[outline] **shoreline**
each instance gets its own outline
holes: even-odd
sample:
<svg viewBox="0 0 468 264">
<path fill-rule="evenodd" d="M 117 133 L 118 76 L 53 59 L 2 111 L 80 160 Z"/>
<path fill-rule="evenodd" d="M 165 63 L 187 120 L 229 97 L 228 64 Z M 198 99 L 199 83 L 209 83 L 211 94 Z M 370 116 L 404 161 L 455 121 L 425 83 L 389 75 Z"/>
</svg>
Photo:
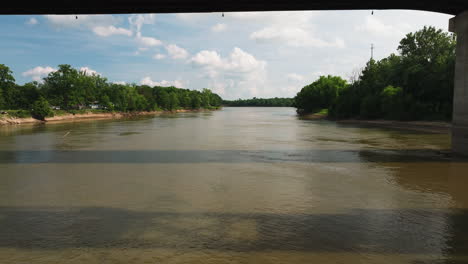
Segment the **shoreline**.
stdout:
<svg viewBox="0 0 468 264">
<path fill-rule="evenodd" d="M 309 120 L 327 120 L 335 122 L 341 125 L 352 125 L 379 128 L 386 128 L 403 130 L 423 132 L 433 133 L 440 134 L 449 134 L 451 131 L 451 123 L 442 121 L 404 121 L 386 120 L 380 119 L 376 120 L 356 119 L 331 119 L 327 116 L 329 115 L 314 113 L 312 114 L 301 114 L 297 115 L 302 119 Z"/>
<path fill-rule="evenodd" d="M 38 120 L 31 117 L 23 118 L 19 118 L 8 116 L 0 116 L 0 127 L 4 126 L 28 124 L 43 124 L 82 121 L 89 120 L 112 119 L 118 119 L 142 116 L 157 115 L 175 113 L 213 111 L 216 109 L 200 109 L 196 110 L 188 109 L 180 109 L 173 111 L 126 112 L 119 112 L 97 113 L 89 112 L 81 114 L 70 114 L 60 115 L 48 118 L 44 121 Z M 316 114 L 310 114 L 298 115 L 301 119 L 312 120 L 329 120 L 341 125 L 351 125 L 380 128 L 386 128 L 404 130 L 423 132 L 442 134 L 449 134 L 451 131 L 451 123 L 438 121 L 403 121 L 381 120 L 344 119 L 340 120 L 329 119 L 327 115 L 315 113 Z"/>
<path fill-rule="evenodd" d="M 19 118 L 8 116 L 4 117 L 0 115 L 0 127 L 5 126 L 13 125 L 32 124 L 42 124 L 80 121 L 87 120 L 114 119 L 128 118 L 141 116 L 156 115 L 175 113 L 191 112 L 214 111 L 210 109 L 200 109 L 196 110 L 186 109 L 181 109 L 173 111 L 153 111 L 145 112 L 147 111 L 139 112 L 119 112 L 97 113 L 89 112 L 81 114 L 71 114 L 59 115 L 52 117 L 45 118 L 45 122 L 31 117 L 23 118 Z"/>
<path fill-rule="evenodd" d="M 439 121 L 403 121 L 381 120 L 365 120 L 349 119 L 344 120 L 334 120 L 337 124 L 366 126 L 371 127 L 386 128 L 415 131 L 422 132 L 426 132 L 440 134 L 450 134 L 451 130 L 451 123 L 447 122 Z"/>
</svg>

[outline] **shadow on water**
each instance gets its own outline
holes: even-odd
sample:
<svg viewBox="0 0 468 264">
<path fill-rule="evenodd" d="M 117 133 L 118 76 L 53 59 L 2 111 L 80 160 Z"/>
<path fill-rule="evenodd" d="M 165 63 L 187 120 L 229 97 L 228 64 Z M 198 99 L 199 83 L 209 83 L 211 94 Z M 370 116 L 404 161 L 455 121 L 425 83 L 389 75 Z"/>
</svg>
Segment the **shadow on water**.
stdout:
<svg viewBox="0 0 468 264">
<path fill-rule="evenodd" d="M 395 210 L 357 209 L 341 214 L 289 214 L 255 213 L 251 214 L 233 213 L 201 213 L 145 212 L 111 208 L 80 208 L 28 208 L 0 207 L 0 247 L 55 249 L 76 247 L 105 248 L 113 247 L 144 248 L 210 249 L 232 251 L 253 251 L 286 250 L 317 252 L 349 252 L 401 254 L 441 254 L 457 256 L 464 256 L 468 254 L 468 210 L 400 209 Z"/>
<path fill-rule="evenodd" d="M 203 163 L 207 162 L 216 163 L 242 163 L 259 162 L 263 163 L 284 162 L 327 162 L 331 163 L 352 162 L 466 162 L 466 159 L 456 158 L 442 152 L 427 149 L 413 150 L 372 149 L 364 150 L 330 150 L 312 149 L 310 150 L 269 150 L 261 151 L 239 150 L 117 150 L 115 151 L 107 150 L 18 150 L 10 151 L 6 150 L 0 151 L 0 163 L 6 164 L 11 163 Z"/>
</svg>

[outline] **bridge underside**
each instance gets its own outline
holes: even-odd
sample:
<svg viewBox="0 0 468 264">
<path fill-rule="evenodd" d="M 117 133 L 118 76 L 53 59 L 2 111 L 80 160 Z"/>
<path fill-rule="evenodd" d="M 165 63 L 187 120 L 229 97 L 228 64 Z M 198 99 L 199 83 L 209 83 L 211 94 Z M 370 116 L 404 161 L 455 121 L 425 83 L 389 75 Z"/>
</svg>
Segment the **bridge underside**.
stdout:
<svg viewBox="0 0 468 264">
<path fill-rule="evenodd" d="M 95 14 L 130 13 L 166 13 L 189 12 L 218 12 L 241 11 L 269 11 L 292 10 L 348 10 L 355 9 L 401 9 L 420 10 L 437 12 L 456 15 L 468 9 L 468 0 L 405 0 L 294 0 L 184 0 L 72 0 L 51 0 L 39 1 L 17 0 L 15 1 L 3 1 L 0 7 L 0 14 Z"/>
</svg>

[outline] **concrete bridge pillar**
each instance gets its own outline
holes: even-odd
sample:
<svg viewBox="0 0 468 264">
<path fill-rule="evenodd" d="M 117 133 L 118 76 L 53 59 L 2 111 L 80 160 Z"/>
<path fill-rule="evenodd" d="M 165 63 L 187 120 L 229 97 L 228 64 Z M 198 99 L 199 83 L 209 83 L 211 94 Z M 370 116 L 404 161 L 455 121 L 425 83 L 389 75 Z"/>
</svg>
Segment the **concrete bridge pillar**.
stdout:
<svg viewBox="0 0 468 264">
<path fill-rule="evenodd" d="M 454 91 L 452 129 L 452 151 L 457 154 L 468 156 L 468 10 L 451 19 L 450 18 L 449 29 L 450 31 L 456 33 L 457 37 L 456 57 Z"/>
</svg>

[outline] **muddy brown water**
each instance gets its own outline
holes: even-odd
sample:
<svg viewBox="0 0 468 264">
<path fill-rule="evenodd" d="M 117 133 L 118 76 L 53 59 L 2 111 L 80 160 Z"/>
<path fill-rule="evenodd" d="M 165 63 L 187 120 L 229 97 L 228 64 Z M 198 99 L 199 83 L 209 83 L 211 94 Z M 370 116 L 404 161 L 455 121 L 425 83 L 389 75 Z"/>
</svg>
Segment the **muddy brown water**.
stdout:
<svg viewBox="0 0 468 264">
<path fill-rule="evenodd" d="M 90 121 L 32 126 L 27 125 L 0 127 L 0 263 L 413 263 L 468 263 L 468 161 L 443 155 L 450 145 L 450 135 L 341 125 L 325 120 L 310 121 L 297 118 L 293 108 L 225 108 L 221 111 L 172 114 L 134 119 Z"/>
</svg>

